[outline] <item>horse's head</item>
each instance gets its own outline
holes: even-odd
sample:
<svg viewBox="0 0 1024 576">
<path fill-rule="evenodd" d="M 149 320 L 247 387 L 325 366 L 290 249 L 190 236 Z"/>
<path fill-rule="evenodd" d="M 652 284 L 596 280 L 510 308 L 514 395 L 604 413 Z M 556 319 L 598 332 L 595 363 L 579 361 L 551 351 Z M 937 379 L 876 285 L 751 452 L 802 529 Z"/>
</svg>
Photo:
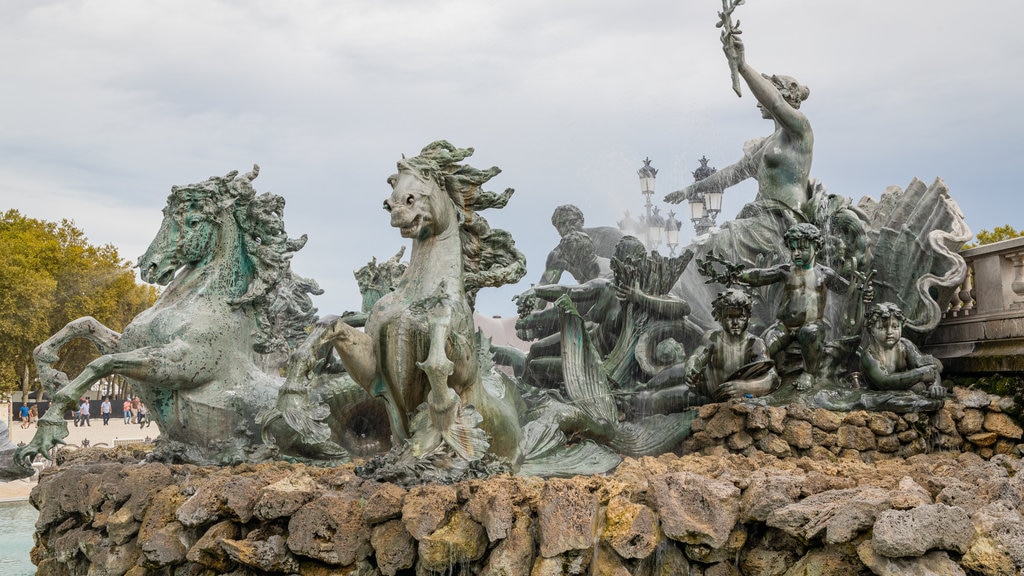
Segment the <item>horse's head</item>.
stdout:
<svg viewBox="0 0 1024 576">
<path fill-rule="evenodd" d="M 174 186 L 163 211 L 164 216 L 158 233 L 145 253 L 138 262 L 142 279 L 147 282 L 166 285 L 173 279 L 177 270 L 187 265 L 196 265 L 211 252 L 219 224 L 219 216 L 224 209 L 218 201 L 221 195 L 217 185 L 211 180 L 204 183 L 186 186 Z"/>
<path fill-rule="evenodd" d="M 138 264 L 142 280 L 166 286 L 173 279 L 177 271 L 186 266 L 197 267 L 212 258 L 216 250 L 219 234 L 225 225 L 236 226 L 239 209 L 249 206 L 255 194 L 250 182 L 258 175 L 258 166 L 251 172 L 240 177 L 235 170 L 222 177 L 212 177 L 201 183 L 173 187 L 163 211 L 163 219 L 160 229 L 144 255 L 139 258 Z M 241 254 L 244 249 L 238 242 L 235 251 Z"/>
<path fill-rule="evenodd" d="M 457 212 L 454 202 L 438 183 L 436 178 L 426 170 L 418 170 L 400 165 L 399 173 L 390 177 L 388 181 L 394 189 L 390 197 L 384 201 L 384 209 L 391 214 L 391 225 L 399 230 L 402 237 L 421 240 L 438 235 L 456 225 L 458 221 Z"/>
<path fill-rule="evenodd" d="M 500 168 L 478 169 L 460 162 L 473 154 L 473 148 L 458 148 L 441 139 L 425 146 L 417 156 L 398 161 L 398 173 L 388 179 L 394 191 L 384 203 L 384 208 L 391 213 L 391 225 L 399 229 L 403 237 L 422 240 L 452 231 L 457 232 L 461 245 L 466 296 L 471 300 L 477 289 L 484 286 L 498 286 L 518 281 L 525 272 L 525 257 L 515 247 L 511 235 L 501 230 L 491 228 L 479 212 L 486 209 L 504 207 L 513 193 L 512 188 L 500 193 L 486 191 L 481 187 L 500 172 Z"/>
</svg>

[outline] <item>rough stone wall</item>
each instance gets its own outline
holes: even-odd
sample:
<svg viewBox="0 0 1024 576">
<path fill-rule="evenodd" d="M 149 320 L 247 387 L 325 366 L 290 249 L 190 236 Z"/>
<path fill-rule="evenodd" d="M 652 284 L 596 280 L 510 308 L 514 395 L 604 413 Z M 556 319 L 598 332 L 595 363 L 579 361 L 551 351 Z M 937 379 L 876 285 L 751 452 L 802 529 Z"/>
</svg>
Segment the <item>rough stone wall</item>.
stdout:
<svg viewBox="0 0 1024 576">
<path fill-rule="evenodd" d="M 724 454 L 729 453 L 749 454 L 759 451 L 782 458 L 807 456 L 813 458 L 854 457 L 870 461 L 942 451 L 975 452 L 986 459 L 998 454 L 1024 454 L 1024 431 L 1006 411 L 1013 408 L 1013 400 L 970 389 L 954 388 L 955 395 L 939 411 L 930 414 L 912 413 L 900 415 L 890 412 L 836 412 L 797 405 L 782 407 L 766 407 L 743 403 L 712 404 L 701 407 L 692 427 L 693 433 L 681 446 L 680 453 Z"/>
<path fill-rule="evenodd" d="M 217 574 L 390 575 L 470 574 L 490 576 L 625 575 L 969 574 L 1016 575 L 1024 568 L 1024 467 L 1016 449 L 1021 429 L 1000 417 L 1000 399 L 963 392 L 934 418 L 895 415 L 756 408 L 733 403 L 704 408 L 699 430 L 690 441 L 701 453 L 625 460 L 612 475 L 563 479 L 503 477 L 407 489 L 357 478 L 352 466 L 324 469 L 282 462 L 221 468 L 138 463 L 138 454 L 86 449 L 42 477 L 31 498 L 40 513 L 32 556 L 41 576 L 82 574 L 203 576 Z M 945 445 L 970 451 L 938 451 Z M 976 434 L 995 434 L 992 442 Z"/>
</svg>

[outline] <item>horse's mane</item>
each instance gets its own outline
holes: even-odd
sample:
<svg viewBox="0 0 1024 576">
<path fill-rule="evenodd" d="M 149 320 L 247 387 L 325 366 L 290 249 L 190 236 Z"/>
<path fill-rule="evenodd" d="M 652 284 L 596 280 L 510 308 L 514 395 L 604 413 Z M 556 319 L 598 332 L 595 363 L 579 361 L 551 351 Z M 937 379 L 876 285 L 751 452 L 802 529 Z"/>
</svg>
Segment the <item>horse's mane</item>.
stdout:
<svg viewBox="0 0 1024 576">
<path fill-rule="evenodd" d="M 235 170 L 222 177 L 212 177 L 203 183 L 172 189 L 172 198 L 195 198 L 197 193 L 206 200 L 192 203 L 211 218 L 218 218 L 222 204 L 230 201 L 233 208 L 231 212 L 242 234 L 241 275 L 229 303 L 251 313 L 257 325 L 253 347 L 257 352 L 264 353 L 285 349 L 304 338 L 306 327 L 316 321 L 316 310 L 309 295 L 323 292 L 314 280 L 296 275 L 290 268 L 291 257 L 308 241 L 305 235 L 297 239 L 287 237 L 283 220 L 284 198 L 270 192 L 257 195 L 251 183 L 259 174 L 259 167 L 254 164 L 253 171 L 241 176 Z"/>
<path fill-rule="evenodd" d="M 503 208 L 514 192 L 510 187 L 500 194 L 482 190 L 482 185 L 501 172 L 498 166 L 483 170 L 458 163 L 473 154 L 474 148 L 457 148 L 447 141 L 439 140 L 424 147 L 418 156 L 398 161 L 398 171 L 410 171 L 422 178 L 432 178 L 448 195 L 459 210 L 465 289 L 467 299 L 473 307 L 476 292 L 483 287 L 497 287 L 517 282 L 526 274 L 526 258 L 516 247 L 511 234 L 501 229 L 493 229 L 478 212 L 490 208 Z"/>
</svg>

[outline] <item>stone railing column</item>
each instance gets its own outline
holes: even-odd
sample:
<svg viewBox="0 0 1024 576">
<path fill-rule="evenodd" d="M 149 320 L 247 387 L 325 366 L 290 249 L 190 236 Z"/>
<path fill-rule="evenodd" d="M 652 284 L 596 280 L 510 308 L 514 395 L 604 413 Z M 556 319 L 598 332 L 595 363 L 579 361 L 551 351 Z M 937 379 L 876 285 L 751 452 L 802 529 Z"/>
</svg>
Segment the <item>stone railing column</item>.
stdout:
<svg viewBox="0 0 1024 576">
<path fill-rule="evenodd" d="M 1014 301 L 1010 304 L 1010 309 L 1020 309 L 1024 308 L 1024 251 L 1022 251 L 1003 255 L 1013 264 L 1014 270 L 1013 280 L 1010 284 L 1011 289 L 1015 297 Z"/>
</svg>

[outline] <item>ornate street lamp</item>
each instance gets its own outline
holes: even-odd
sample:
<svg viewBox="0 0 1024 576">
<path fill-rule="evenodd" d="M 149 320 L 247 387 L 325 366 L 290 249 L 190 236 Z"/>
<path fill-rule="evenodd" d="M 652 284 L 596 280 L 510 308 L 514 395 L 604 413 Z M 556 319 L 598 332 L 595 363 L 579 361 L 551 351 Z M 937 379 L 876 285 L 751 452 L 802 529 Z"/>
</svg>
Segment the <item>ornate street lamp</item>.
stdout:
<svg viewBox="0 0 1024 576">
<path fill-rule="evenodd" d="M 660 215 L 658 207 L 652 207 L 650 216 L 647 222 L 646 244 L 648 249 L 652 250 L 656 249 L 660 246 L 665 228 L 665 219 Z"/>
<path fill-rule="evenodd" d="M 698 236 L 705 234 L 714 227 L 717 216 L 721 210 L 723 191 L 719 189 L 703 193 L 694 193 L 689 200 L 691 211 L 691 220 Z M 705 155 L 699 160 L 701 164 L 692 174 L 695 182 L 705 179 L 715 173 L 718 169 L 708 166 L 709 161 Z"/>
<path fill-rule="evenodd" d="M 642 222 L 644 236 L 640 237 L 645 244 L 648 250 L 654 250 L 660 245 L 663 226 L 663 220 L 657 213 L 657 208 L 652 209 L 651 197 L 654 193 L 656 177 L 658 170 L 651 166 L 650 158 L 645 158 L 642 167 L 637 171 L 640 181 L 641 192 L 645 198 L 645 216 Z"/>
<path fill-rule="evenodd" d="M 666 243 L 670 250 L 670 256 L 674 256 L 675 250 L 679 242 L 679 234 L 681 226 L 681 222 L 675 218 L 675 214 L 673 211 L 669 211 L 668 217 L 665 223 L 665 227 Z"/>
</svg>

